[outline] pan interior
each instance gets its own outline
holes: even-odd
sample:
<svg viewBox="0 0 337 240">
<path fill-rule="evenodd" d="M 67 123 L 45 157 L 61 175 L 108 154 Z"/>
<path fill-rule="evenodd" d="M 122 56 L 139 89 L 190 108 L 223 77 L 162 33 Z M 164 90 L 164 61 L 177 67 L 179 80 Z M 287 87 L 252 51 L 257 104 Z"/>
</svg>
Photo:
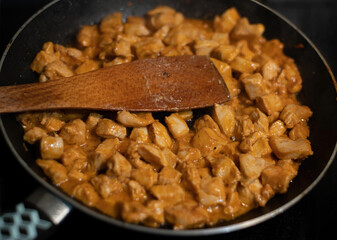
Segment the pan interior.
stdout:
<svg viewBox="0 0 337 240">
<path fill-rule="evenodd" d="M 312 144 L 314 155 L 303 162 L 297 175 L 286 194 L 277 196 L 270 200 L 265 208 L 259 208 L 221 226 L 214 228 L 197 230 L 175 231 L 164 229 L 150 229 L 145 227 L 122 223 L 86 207 L 66 196 L 45 180 L 42 172 L 35 163 L 35 153 L 33 148 L 28 147 L 30 151 L 26 150 L 27 146 L 22 142 L 23 131 L 14 114 L 1 115 L 1 129 L 11 149 L 19 161 L 39 182 L 59 196 L 84 211 L 98 218 L 116 225 L 150 233 L 181 235 L 215 234 L 237 230 L 253 225 L 268 219 L 285 210 L 305 195 L 320 179 L 333 159 L 336 153 L 337 112 L 336 97 L 333 81 L 333 77 L 327 68 L 325 61 L 310 42 L 294 28 L 266 8 L 254 2 L 229 0 L 225 1 L 217 1 L 213 0 L 177 1 L 162 0 L 136 1 L 131 2 L 120 0 L 92 0 L 70 1 L 55 1 L 32 18 L 21 28 L 2 58 L 1 63 L 0 85 L 23 84 L 37 81 L 37 76 L 31 71 L 29 66 L 35 55 L 40 49 L 44 42 L 51 41 L 64 45 L 68 45 L 74 42 L 78 29 L 83 25 L 97 23 L 106 15 L 112 12 L 121 11 L 124 17 L 131 15 L 143 15 L 149 10 L 159 5 L 168 5 L 183 13 L 186 17 L 203 18 L 209 18 L 221 13 L 230 6 L 235 6 L 241 14 L 249 18 L 252 23 L 262 22 L 266 27 L 265 37 L 268 39 L 277 38 L 285 44 L 285 53 L 294 59 L 303 78 L 303 88 L 299 96 L 301 103 L 309 106 L 314 113 L 310 121 L 311 135 L 309 139 Z M 304 48 L 294 48 L 299 44 L 303 44 Z"/>
</svg>

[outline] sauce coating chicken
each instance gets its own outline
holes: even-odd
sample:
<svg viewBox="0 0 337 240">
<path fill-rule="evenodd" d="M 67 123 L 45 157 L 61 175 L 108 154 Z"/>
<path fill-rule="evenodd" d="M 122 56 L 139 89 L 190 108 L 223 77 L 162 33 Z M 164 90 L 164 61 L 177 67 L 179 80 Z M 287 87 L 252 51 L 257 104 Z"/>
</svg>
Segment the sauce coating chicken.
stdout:
<svg viewBox="0 0 337 240">
<path fill-rule="evenodd" d="M 190 111 L 169 113 L 164 116 L 153 113 L 135 113 L 120 111 L 116 113 L 62 112 L 25 113 L 18 116 L 25 131 L 24 139 L 27 143 L 39 146 L 40 154 L 36 162 L 55 185 L 71 196 L 87 205 L 126 222 L 155 227 L 167 226 L 177 229 L 202 228 L 235 218 L 258 206 L 264 207 L 275 194 L 284 194 L 297 173 L 302 160 L 313 154 L 308 138 L 309 132 L 308 121 L 312 114 L 311 110 L 297 101 L 296 95 L 302 88 L 302 79 L 294 61 L 283 54 L 283 44 L 277 39 L 268 40 L 263 37 L 264 25 L 251 23 L 234 8 L 227 9 L 224 13 L 209 20 L 188 19 L 181 13 L 167 6 L 159 6 L 142 17 L 128 16 L 124 23 L 121 13 L 117 12 L 104 17 L 98 25 L 84 25 L 78 32 L 76 46 L 68 47 L 50 42 L 45 43 L 31 64 L 31 69 L 39 74 L 41 82 L 49 81 L 139 59 L 183 55 L 205 55 L 211 58 L 226 82 L 231 94 L 231 100 L 224 104 L 217 104 L 208 112 Z"/>
</svg>

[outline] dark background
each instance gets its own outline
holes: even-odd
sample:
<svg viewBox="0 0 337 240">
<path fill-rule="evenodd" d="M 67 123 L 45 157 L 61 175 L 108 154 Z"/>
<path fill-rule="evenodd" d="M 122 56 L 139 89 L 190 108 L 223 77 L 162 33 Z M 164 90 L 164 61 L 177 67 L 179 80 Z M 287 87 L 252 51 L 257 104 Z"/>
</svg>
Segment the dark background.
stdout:
<svg viewBox="0 0 337 240">
<path fill-rule="evenodd" d="M 206 238 L 211 239 L 276 239 L 337 239 L 337 162 L 335 159 L 323 178 L 314 189 L 299 202 L 284 213 L 256 226 L 237 232 Z M 335 16 L 337 9 L 337 0 L 260 0 L 285 16 L 304 32 L 316 45 L 326 59 L 335 74 L 337 74 L 337 20 Z M 12 210 L 15 205 L 27 197 L 33 190 L 37 188 L 38 184 L 21 166 L 15 159 L 6 144 L 1 134 L 0 137 L 0 215 L 4 212 Z M 136 237 L 140 239 L 155 239 L 163 237 L 148 235 L 122 230 L 97 220 L 75 209 L 72 212 L 56 230 L 49 239 L 59 239 L 63 237 L 72 238 L 98 239 L 103 238 L 114 238 L 118 236 L 129 237 Z M 51 0 L 0 0 L 0 54 L 2 54 L 10 40 L 22 24 L 35 12 Z"/>
</svg>

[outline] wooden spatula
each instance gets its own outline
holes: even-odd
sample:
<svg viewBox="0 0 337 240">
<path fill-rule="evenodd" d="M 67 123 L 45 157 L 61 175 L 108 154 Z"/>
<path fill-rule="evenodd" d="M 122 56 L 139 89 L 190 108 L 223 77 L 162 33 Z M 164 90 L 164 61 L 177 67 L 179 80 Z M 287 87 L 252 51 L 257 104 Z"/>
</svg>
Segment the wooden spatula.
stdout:
<svg viewBox="0 0 337 240">
<path fill-rule="evenodd" d="M 181 56 L 179 57 L 161 57 L 153 59 L 140 60 L 97 70 L 67 78 L 40 83 L 25 84 L 0 87 L 0 113 L 17 112 L 36 110 L 65 109 L 115 110 L 144 111 L 174 111 L 207 107 L 217 103 L 222 103 L 229 100 L 230 94 L 224 81 L 214 65 L 208 57 L 202 56 Z"/>
</svg>

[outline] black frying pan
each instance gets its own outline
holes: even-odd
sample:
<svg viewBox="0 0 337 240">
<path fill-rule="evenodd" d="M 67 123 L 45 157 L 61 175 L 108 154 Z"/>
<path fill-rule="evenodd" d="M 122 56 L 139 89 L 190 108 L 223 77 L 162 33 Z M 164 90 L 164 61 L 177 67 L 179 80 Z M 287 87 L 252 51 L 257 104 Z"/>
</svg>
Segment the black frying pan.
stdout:
<svg viewBox="0 0 337 240">
<path fill-rule="evenodd" d="M 251 22 L 262 22 L 266 27 L 265 37 L 269 38 L 279 38 L 285 45 L 285 53 L 295 59 L 303 78 L 303 89 L 299 96 L 300 101 L 311 108 L 315 114 L 310 120 L 312 146 L 315 153 L 313 157 L 306 159 L 301 166 L 298 176 L 294 180 L 286 194 L 277 196 L 269 202 L 265 208 L 259 208 L 235 220 L 215 228 L 176 232 L 165 229 L 154 229 L 128 224 L 112 219 L 85 206 L 67 196 L 43 179 L 44 175 L 35 163 L 35 151 L 25 151 L 22 140 L 23 132 L 14 115 L 2 115 L 0 124 L 6 140 L 17 159 L 30 174 L 47 189 L 61 199 L 91 215 L 113 225 L 150 233 L 173 235 L 204 235 L 228 232 L 248 227 L 264 221 L 284 211 L 298 201 L 315 186 L 331 163 L 336 153 L 337 127 L 337 114 L 336 93 L 333 76 L 325 61 L 306 37 L 284 20 L 256 2 L 232 0 L 222 1 L 209 0 L 181 1 L 134 1 L 130 6 L 129 1 L 94 0 L 74 1 L 54 1 L 27 22 L 14 38 L 13 42 L 10 47 L 5 53 L 0 63 L 1 71 L 1 85 L 21 84 L 36 81 L 37 77 L 28 66 L 45 41 L 51 41 L 66 45 L 71 43 L 81 25 L 99 22 L 102 17 L 114 11 L 123 11 L 123 16 L 132 15 L 141 15 L 158 5 L 169 5 L 182 12 L 188 17 L 207 18 L 221 13 L 230 6 L 235 6 L 243 16 L 248 17 Z M 294 48 L 299 44 L 303 44 L 304 48 Z"/>
</svg>

